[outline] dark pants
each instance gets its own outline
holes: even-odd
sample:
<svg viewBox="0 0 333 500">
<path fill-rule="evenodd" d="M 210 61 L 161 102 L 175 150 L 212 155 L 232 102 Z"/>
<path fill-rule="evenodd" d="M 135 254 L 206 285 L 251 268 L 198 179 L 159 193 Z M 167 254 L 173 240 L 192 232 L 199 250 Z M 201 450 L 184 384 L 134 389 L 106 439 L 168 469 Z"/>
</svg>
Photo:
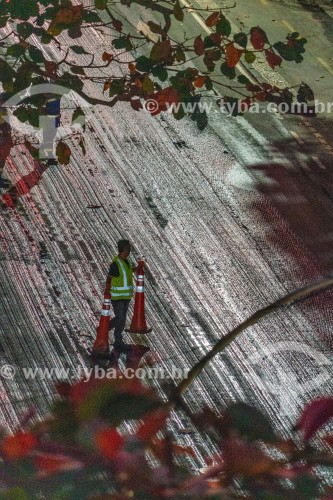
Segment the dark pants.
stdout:
<svg viewBox="0 0 333 500">
<path fill-rule="evenodd" d="M 110 330 L 114 328 L 114 334 L 115 342 L 122 342 L 122 333 L 125 327 L 127 313 L 130 301 L 131 300 L 113 300 L 111 301 L 113 309 L 115 316 L 111 319 L 110 324 Z"/>
</svg>

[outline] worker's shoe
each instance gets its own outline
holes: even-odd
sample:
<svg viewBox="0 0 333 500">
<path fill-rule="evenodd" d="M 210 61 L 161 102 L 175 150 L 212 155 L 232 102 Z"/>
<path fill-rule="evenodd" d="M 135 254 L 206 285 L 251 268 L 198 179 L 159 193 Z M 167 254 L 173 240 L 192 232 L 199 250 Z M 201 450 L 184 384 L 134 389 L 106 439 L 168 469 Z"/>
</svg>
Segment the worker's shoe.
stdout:
<svg viewBox="0 0 333 500">
<path fill-rule="evenodd" d="M 114 349 L 118 351 L 119 352 L 130 353 L 132 349 L 131 350 L 131 346 L 127 344 L 121 340 L 122 341 L 115 341 L 113 345 Z"/>
</svg>

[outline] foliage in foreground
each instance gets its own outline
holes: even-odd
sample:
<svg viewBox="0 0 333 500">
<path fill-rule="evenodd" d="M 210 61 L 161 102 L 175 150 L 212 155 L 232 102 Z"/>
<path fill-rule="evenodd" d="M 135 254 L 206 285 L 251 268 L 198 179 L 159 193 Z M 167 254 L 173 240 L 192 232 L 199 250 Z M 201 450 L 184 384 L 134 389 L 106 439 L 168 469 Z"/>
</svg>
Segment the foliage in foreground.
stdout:
<svg viewBox="0 0 333 500">
<path fill-rule="evenodd" d="M 333 488 L 324 481 L 323 469 L 327 467 L 331 478 L 333 470 L 333 436 L 328 434 L 317 439 L 317 434 L 333 417 L 333 397 L 325 396 L 311 402 L 306 406 L 295 425 L 292 438 L 286 439 L 277 433 L 268 419 L 257 409 L 241 402 L 232 403 L 218 416 L 209 407 L 196 414 L 192 413 L 183 399 L 183 394 L 216 354 L 221 352 L 248 327 L 275 311 L 303 299 L 316 292 L 327 290 L 333 285 L 333 278 L 325 278 L 292 292 L 255 313 L 219 340 L 211 350 L 190 370 L 188 378 L 172 389 L 167 403 L 161 401 L 152 388 L 146 387 L 137 379 L 126 379 L 118 368 L 107 370 L 103 379 L 94 377 L 71 384 L 65 382 L 56 384 L 58 395 L 46 420 L 28 427 L 34 412 L 30 411 L 22 418 L 21 425 L 12 436 L 2 432 L 0 439 L 0 500 L 74 500 L 123 500 L 127 498 L 150 499 L 208 498 L 223 499 L 241 498 L 271 500 L 333 499 Z M 210 439 L 216 450 L 216 454 L 205 458 L 207 467 L 197 475 L 190 472 L 186 458 L 198 463 L 194 448 L 176 442 L 167 425 L 174 411 L 179 411 L 190 420 L 193 432 L 200 434 L 202 440 Z M 126 422 L 132 424 L 132 432 L 120 432 L 119 426 Z M 130 362 L 132 369 L 138 366 L 139 360 L 134 359 Z"/>
<path fill-rule="evenodd" d="M 333 489 L 324 484 L 318 472 L 318 465 L 333 468 L 333 452 L 326 449 L 333 447 L 333 435 L 324 435 L 321 440 L 321 446 L 312 442 L 318 432 L 333 416 L 333 397 L 323 397 L 308 404 L 296 424 L 293 439 L 284 439 L 275 432 L 270 422 L 260 411 L 243 403 L 233 403 L 219 416 L 207 407 L 198 414 L 192 414 L 183 401 L 178 401 L 178 407 L 173 410 L 158 399 L 153 390 L 142 385 L 139 380 L 111 379 L 91 379 L 87 382 L 80 381 L 73 384 L 61 383 L 57 385 L 59 395 L 50 414 L 44 421 L 28 426 L 32 412 L 24 417 L 21 426 L 14 435 L 2 435 L 0 448 L 2 459 L 0 466 L 0 500 L 57 499 L 113 499 L 206 498 L 291 499 L 332 498 Z M 185 412 L 192 422 L 192 431 L 213 441 L 217 451 L 214 456 L 206 457 L 207 466 L 197 476 L 185 468 L 186 458 L 196 459 L 194 449 L 175 442 L 166 428 L 171 411 Z M 116 427 L 130 418 L 134 431 L 122 433 Z"/>
</svg>

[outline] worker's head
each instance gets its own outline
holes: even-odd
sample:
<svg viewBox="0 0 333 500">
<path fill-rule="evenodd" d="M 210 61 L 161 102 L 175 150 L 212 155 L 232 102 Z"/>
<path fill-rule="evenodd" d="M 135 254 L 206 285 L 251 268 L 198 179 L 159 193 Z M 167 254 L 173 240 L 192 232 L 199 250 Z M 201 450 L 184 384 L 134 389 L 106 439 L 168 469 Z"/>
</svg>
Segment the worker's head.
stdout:
<svg viewBox="0 0 333 500">
<path fill-rule="evenodd" d="M 130 254 L 131 250 L 131 246 L 129 240 L 119 240 L 118 243 L 118 248 L 119 256 L 122 258 L 126 259 Z"/>
</svg>

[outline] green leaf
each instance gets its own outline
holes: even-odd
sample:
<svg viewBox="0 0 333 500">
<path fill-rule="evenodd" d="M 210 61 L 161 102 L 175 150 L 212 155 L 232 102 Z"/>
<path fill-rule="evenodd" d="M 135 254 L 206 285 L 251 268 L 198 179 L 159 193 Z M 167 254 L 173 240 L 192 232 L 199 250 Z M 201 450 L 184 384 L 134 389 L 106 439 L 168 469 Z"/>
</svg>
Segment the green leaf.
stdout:
<svg viewBox="0 0 333 500">
<path fill-rule="evenodd" d="M 71 72 L 75 74 L 81 75 L 85 75 L 85 72 L 83 68 L 79 66 L 74 66 L 70 68 Z"/>
<path fill-rule="evenodd" d="M 17 44 L 10 46 L 7 50 L 7 56 L 11 56 L 15 58 L 18 58 L 24 55 L 26 50 L 26 49 L 23 45 L 19 44 Z"/>
<path fill-rule="evenodd" d="M 0 15 L 0 28 L 4 28 L 6 25 L 9 19 L 9 17 L 8 16 L 4 16 Z"/>
<path fill-rule="evenodd" d="M 52 40 L 52 36 L 45 31 L 44 32 L 41 36 L 41 43 L 46 45 L 50 43 Z"/>
<path fill-rule="evenodd" d="M 175 17 L 178 21 L 182 22 L 184 18 L 184 14 L 183 10 L 180 5 L 179 1 L 177 0 L 175 4 L 173 9 L 173 13 Z"/>
<path fill-rule="evenodd" d="M 239 83 L 246 85 L 246 84 L 251 82 L 250 81 L 245 75 L 239 75 L 238 78 Z"/>
<path fill-rule="evenodd" d="M 159 78 L 159 80 L 163 82 L 167 80 L 168 78 L 168 73 L 166 69 L 162 66 L 156 66 L 152 68 L 152 72 L 151 70 L 153 76 Z"/>
<path fill-rule="evenodd" d="M 231 25 L 229 21 L 223 16 L 222 16 L 218 22 L 216 26 L 216 31 L 217 33 L 227 37 L 231 34 Z"/>
<path fill-rule="evenodd" d="M 101 21 L 101 19 L 98 13 L 90 11 L 84 10 L 83 16 L 83 20 L 87 23 L 100 23 Z"/>
<path fill-rule="evenodd" d="M 246 34 L 242 32 L 240 32 L 235 34 L 234 35 L 234 41 L 239 45 L 244 48 L 247 46 L 248 38 Z"/>
<path fill-rule="evenodd" d="M 121 94 L 123 94 L 125 90 L 125 80 L 123 79 L 112 80 L 112 84 L 109 90 L 109 93 L 110 97 Z"/>
<path fill-rule="evenodd" d="M 73 123 L 77 120 L 81 121 L 80 118 L 85 118 L 85 114 L 82 109 L 83 108 L 79 107 L 78 108 L 74 110 L 72 117 L 72 123 Z"/>
<path fill-rule="evenodd" d="M 38 2 L 33 1 L 29 0 L 11 0 L 7 3 L 8 9 L 12 18 L 24 21 L 30 20 L 30 17 L 38 17 L 39 12 Z"/>
<path fill-rule="evenodd" d="M 112 41 L 112 45 L 117 49 L 124 49 L 127 51 L 129 51 L 133 49 L 133 47 L 132 43 L 128 37 L 121 37 L 117 39 L 115 39 Z"/>
<path fill-rule="evenodd" d="M 42 51 L 35 47 L 31 46 L 29 49 L 29 55 L 33 62 L 37 63 L 43 63 L 44 61 L 44 56 L 42 52 Z"/>
<path fill-rule="evenodd" d="M 101 10 L 105 10 L 107 8 L 107 4 L 108 0 L 95 0 L 95 5 L 96 9 Z"/>
<path fill-rule="evenodd" d="M 28 23 L 24 22 L 26 23 L 21 23 L 17 25 L 17 31 L 20 36 L 25 39 L 29 37 L 33 32 L 33 28 L 32 24 Z"/>
<path fill-rule="evenodd" d="M 256 55 L 255 53 L 250 51 L 246 51 L 244 56 L 245 60 L 247 63 L 252 64 L 256 59 Z"/>
<path fill-rule="evenodd" d="M 73 90 L 78 91 L 82 91 L 83 87 L 83 83 L 81 79 L 77 76 L 67 72 L 62 75 L 58 82 L 60 86 L 62 84 L 66 87 Z"/>
<path fill-rule="evenodd" d="M 4 498 L 6 498 L 6 500 L 29 500 L 29 497 L 26 491 L 23 489 L 19 487 L 14 487 L 7 490 L 6 495 Z"/>
<path fill-rule="evenodd" d="M 177 112 L 176 112 L 174 108 L 173 111 L 173 115 L 176 120 L 180 120 L 185 117 L 185 112 L 183 108 L 183 106 L 180 106 Z"/>
<path fill-rule="evenodd" d="M 207 90 L 212 90 L 213 88 L 213 83 L 210 78 L 211 77 L 207 77 L 206 81 L 205 82 L 205 86 Z"/>
<path fill-rule="evenodd" d="M 81 54 L 88 54 L 82 46 L 76 45 L 72 45 L 74 46 L 70 46 L 71 50 L 75 53 L 80 55 Z"/>
<path fill-rule="evenodd" d="M 136 59 L 136 69 L 141 72 L 143 72 L 150 71 L 152 67 L 153 67 L 155 63 L 149 58 L 145 56 L 141 56 Z"/>
<path fill-rule="evenodd" d="M 15 110 L 13 114 L 17 117 L 20 122 L 24 123 L 28 123 L 35 127 L 39 127 L 40 116 L 39 111 L 35 108 L 30 107 L 32 106 L 21 106 Z"/>
<path fill-rule="evenodd" d="M 249 441 L 262 440 L 266 442 L 273 442 L 277 440 L 272 426 L 267 417 L 262 414 L 259 410 L 242 402 L 238 402 L 229 406 L 224 413 L 225 422 L 227 423 L 228 427 L 237 431 L 241 437 L 246 437 Z"/>
<path fill-rule="evenodd" d="M 184 51 L 180 49 L 176 51 L 175 56 L 176 61 L 180 63 L 184 63 L 186 61 L 186 57 Z"/>
<path fill-rule="evenodd" d="M 207 125 L 208 123 L 208 119 L 206 111 L 204 111 L 199 113 L 198 114 L 196 120 L 199 130 L 203 130 Z"/>
<path fill-rule="evenodd" d="M 71 26 L 70 26 L 68 30 L 68 36 L 73 39 L 80 38 L 82 35 L 82 33 L 81 29 L 80 24 L 75 24 Z"/>
<path fill-rule="evenodd" d="M 220 69 L 221 73 L 230 79 L 234 79 L 236 76 L 236 71 L 234 67 L 229 67 L 225 62 L 221 65 Z"/>
<path fill-rule="evenodd" d="M 205 37 L 203 41 L 203 45 L 205 49 L 208 48 L 216 47 L 216 45 L 215 43 L 210 36 L 211 35 L 209 35 Z"/>
</svg>

